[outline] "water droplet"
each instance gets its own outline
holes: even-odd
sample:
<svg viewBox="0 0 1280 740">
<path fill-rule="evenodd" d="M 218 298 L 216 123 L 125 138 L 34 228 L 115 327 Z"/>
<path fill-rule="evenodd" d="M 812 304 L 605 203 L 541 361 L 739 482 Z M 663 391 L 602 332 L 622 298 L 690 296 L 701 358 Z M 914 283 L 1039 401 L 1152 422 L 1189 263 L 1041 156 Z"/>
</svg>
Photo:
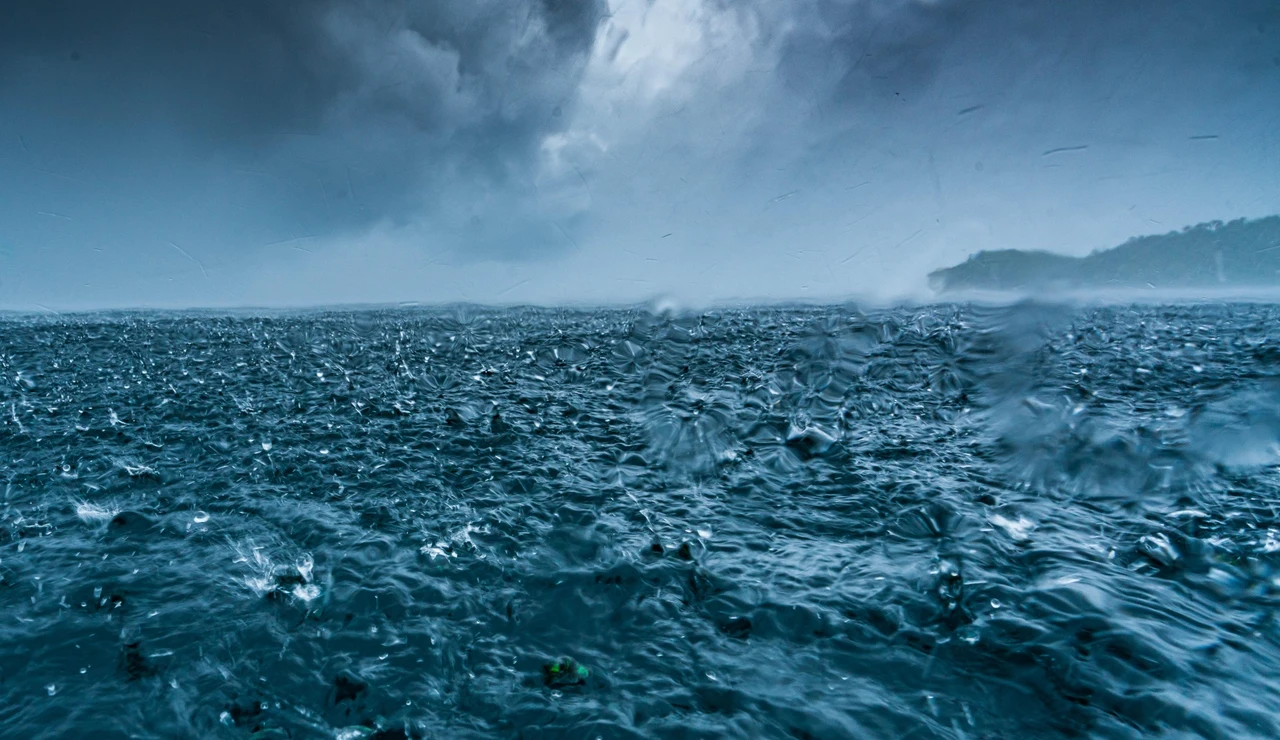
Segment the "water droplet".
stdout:
<svg viewBox="0 0 1280 740">
<path fill-rule="evenodd" d="M 54 696 L 57 692 L 57 687 L 54 683 L 49 683 L 45 688 L 49 696 Z"/>
<path fill-rule="evenodd" d="M 79 669 L 79 673 L 83 675 L 87 673 L 87 667 L 82 667 Z"/>
<path fill-rule="evenodd" d="M 990 603 L 993 609 L 998 609 L 1001 607 L 1001 603 L 999 599 L 993 598 Z"/>
<path fill-rule="evenodd" d="M 264 441 L 261 444 L 263 451 L 268 452 L 272 449 L 272 443 Z"/>
<path fill-rule="evenodd" d="M 202 524 L 208 522 L 210 518 L 209 514 L 203 511 L 197 511 L 193 517 L 193 521 L 198 524 Z"/>
</svg>

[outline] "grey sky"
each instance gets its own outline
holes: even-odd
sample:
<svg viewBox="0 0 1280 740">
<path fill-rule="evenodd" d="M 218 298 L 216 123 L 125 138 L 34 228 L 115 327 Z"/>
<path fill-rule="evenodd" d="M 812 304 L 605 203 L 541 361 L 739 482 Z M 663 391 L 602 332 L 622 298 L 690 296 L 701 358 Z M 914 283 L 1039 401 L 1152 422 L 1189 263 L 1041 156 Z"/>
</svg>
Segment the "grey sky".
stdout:
<svg viewBox="0 0 1280 740">
<path fill-rule="evenodd" d="M 668 293 L 686 301 L 919 295 L 927 271 L 984 248 L 1024 247 L 1079 253 L 1201 221 L 1280 213 L 1280 5 L 1271 0 L 1080 0 L 1070 3 L 1003 0 L 575 0 L 294 1 L 12 0 L 0 6 L 0 307 L 264 305 L 405 301 L 568 302 L 634 301 Z"/>
</svg>

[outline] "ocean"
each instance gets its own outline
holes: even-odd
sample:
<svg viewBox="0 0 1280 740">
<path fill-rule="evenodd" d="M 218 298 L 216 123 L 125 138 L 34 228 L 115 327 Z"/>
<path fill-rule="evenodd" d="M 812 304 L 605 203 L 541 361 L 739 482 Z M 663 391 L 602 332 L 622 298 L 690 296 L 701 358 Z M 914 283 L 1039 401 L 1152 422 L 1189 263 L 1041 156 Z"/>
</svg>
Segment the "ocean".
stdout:
<svg viewBox="0 0 1280 740">
<path fill-rule="evenodd" d="M 0 738 L 588 738 L 1272 738 L 1280 736 L 1280 343 L 1280 307 L 1268 305 L 1064 306 L 1026 303 L 1013 306 L 773 307 L 683 313 L 458 307 L 350 311 L 86 314 L 0 318 Z"/>
</svg>

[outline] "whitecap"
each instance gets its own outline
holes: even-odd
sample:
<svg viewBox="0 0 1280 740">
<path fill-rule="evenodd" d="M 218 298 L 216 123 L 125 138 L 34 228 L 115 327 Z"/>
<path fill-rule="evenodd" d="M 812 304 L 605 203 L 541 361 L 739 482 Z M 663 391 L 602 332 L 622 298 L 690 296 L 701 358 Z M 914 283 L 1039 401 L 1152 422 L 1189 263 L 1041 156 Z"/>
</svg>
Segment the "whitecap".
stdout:
<svg viewBox="0 0 1280 740">
<path fill-rule="evenodd" d="M 313 584 L 297 584 L 292 590 L 292 594 L 300 600 L 307 602 L 312 601 L 320 596 L 321 592 L 319 587 Z"/>
<path fill-rule="evenodd" d="M 299 559 L 295 566 L 303 580 L 309 583 L 313 580 L 313 576 L 314 560 L 310 554 L 306 554 Z"/>
<path fill-rule="evenodd" d="M 990 517 L 989 521 L 994 525 L 1000 528 L 1016 541 L 1024 541 L 1029 539 L 1029 531 L 1035 528 L 1035 523 L 1021 516 L 1016 520 L 1011 520 L 999 514 L 995 514 Z"/>
<path fill-rule="evenodd" d="M 89 502 L 80 501 L 75 504 L 75 513 L 80 520 L 87 523 L 92 522 L 98 522 L 110 520 L 118 513 L 118 510 L 105 508 Z"/>
</svg>

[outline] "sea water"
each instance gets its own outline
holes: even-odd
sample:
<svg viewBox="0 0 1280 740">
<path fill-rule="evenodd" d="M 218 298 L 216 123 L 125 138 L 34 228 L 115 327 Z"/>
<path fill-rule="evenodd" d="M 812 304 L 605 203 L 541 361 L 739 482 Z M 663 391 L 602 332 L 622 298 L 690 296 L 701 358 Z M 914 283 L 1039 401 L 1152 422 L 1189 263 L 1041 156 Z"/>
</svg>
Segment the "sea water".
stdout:
<svg viewBox="0 0 1280 740">
<path fill-rule="evenodd" d="M 941 306 L 868 311 L 849 306 L 741 309 L 693 313 L 472 308 L 241 314 L 119 314 L 5 318 L 0 323 L 0 736 L 18 738 L 1118 738 L 1270 738 L 1280 735 L 1280 654 L 1275 616 L 1280 590 L 1280 308 L 1233 305 L 1159 307 Z"/>
</svg>

